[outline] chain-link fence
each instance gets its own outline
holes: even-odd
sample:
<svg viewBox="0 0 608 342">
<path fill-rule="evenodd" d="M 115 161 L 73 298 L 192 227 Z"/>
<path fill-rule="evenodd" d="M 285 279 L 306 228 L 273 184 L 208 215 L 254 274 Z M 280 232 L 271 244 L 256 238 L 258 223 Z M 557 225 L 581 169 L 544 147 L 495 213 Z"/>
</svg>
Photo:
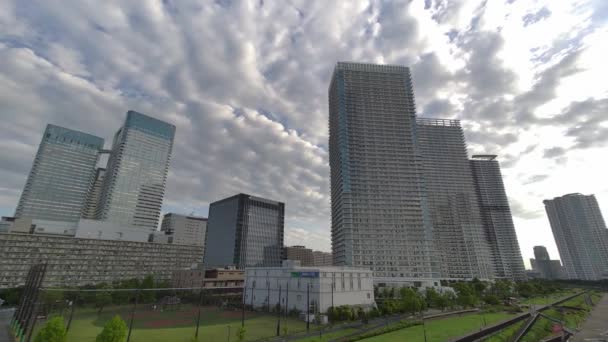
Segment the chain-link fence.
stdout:
<svg viewBox="0 0 608 342">
<path fill-rule="evenodd" d="M 61 317 L 67 333 L 68 341 L 94 341 L 108 323 L 118 315 L 126 327 L 127 341 L 252 341 L 269 339 L 281 335 L 289 335 L 306 330 L 306 323 L 294 316 L 289 316 L 284 309 L 272 307 L 270 311 L 253 311 L 250 306 L 243 303 L 242 289 L 160 288 L 117 288 L 100 286 L 96 288 L 78 289 L 41 288 L 33 309 L 32 330 L 32 341 L 52 317 Z"/>
</svg>

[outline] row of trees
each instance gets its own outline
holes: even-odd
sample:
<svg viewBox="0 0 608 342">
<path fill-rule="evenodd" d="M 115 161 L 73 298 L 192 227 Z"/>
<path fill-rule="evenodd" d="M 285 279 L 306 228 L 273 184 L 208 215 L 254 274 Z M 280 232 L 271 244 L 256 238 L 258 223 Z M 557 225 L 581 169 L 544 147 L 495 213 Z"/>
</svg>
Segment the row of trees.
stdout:
<svg viewBox="0 0 608 342">
<path fill-rule="evenodd" d="M 391 288 L 375 289 L 375 295 L 381 314 L 408 313 L 414 314 L 429 308 L 443 310 L 456 307 L 469 308 L 485 305 L 496 305 L 506 302 L 512 297 L 530 297 L 550 294 L 562 290 L 558 283 L 539 280 L 535 280 L 514 283 L 508 280 L 497 280 L 492 283 L 474 279 L 468 282 L 456 282 L 448 285 L 454 290 L 439 292 L 433 288 L 427 288 L 422 293 L 412 288 L 403 288 L 399 289 Z"/>
<path fill-rule="evenodd" d="M 36 336 L 35 342 L 67 342 L 67 332 L 63 317 L 59 316 L 55 316 L 48 320 L 44 326 L 40 330 Z M 127 326 L 120 316 L 116 315 L 113 319 L 109 321 L 105 324 L 103 329 L 96 338 L 96 342 L 124 342 L 127 335 Z"/>
</svg>

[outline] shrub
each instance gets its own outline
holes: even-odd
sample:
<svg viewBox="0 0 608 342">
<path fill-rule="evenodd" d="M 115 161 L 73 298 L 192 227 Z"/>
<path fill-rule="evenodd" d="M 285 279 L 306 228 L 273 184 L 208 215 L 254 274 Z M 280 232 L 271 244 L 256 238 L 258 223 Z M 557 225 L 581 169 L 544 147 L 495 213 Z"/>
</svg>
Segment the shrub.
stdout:
<svg viewBox="0 0 608 342">
<path fill-rule="evenodd" d="M 44 327 L 40 330 L 35 339 L 35 342 L 67 342 L 67 331 L 66 333 L 63 317 L 57 316 L 48 320 Z"/>
<path fill-rule="evenodd" d="M 118 314 L 113 319 L 106 323 L 101 333 L 96 337 L 96 342 L 122 342 L 125 340 L 127 333 L 127 326 L 125 322 L 121 318 Z"/>
</svg>

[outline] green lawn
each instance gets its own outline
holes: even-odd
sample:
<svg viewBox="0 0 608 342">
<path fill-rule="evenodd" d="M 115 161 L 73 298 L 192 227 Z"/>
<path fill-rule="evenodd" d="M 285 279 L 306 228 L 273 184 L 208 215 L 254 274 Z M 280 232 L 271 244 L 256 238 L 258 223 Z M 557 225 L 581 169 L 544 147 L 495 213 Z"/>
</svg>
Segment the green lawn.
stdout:
<svg viewBox="0 0 608 342">
<path fill-rule="evenodd" d="M 197 309 L 189 306 L 185 306 L 178 311 L 154 311 L 147 309 L 138 310 L 134 322 L 131 341 L 139 342 L 189 341 L 194 335 L 196 327 Z M 201 322 L 199 330 L 199 341 L 236 341 L 236 332 L 241 326 L 241 311 L 227 311 L 212 307 L 205 307 L 201 314 Z M 94 341 L 97 335 L 101 332 L 103 325 L 115 315 L 119 314 L 129 325 L 130 312 L 128 307 L 114 307 L 105 309 L 99 316 L 94 309 L 80 309 L 76 311 L 68 333 L 68 341 Z M 246 335 L 246 340 L 253 340 L 276 336 L 277 316 L 258 313 L 247 313 L 245 321 Z M 289 334 L 305 330 L 306 326 L 305 322 L 294 319 L 286 319 L 282 317 L 281 322 L 281 335 L 285 326 Z M 69 313 L 63 312 L 66 323 Z M 36 328 L 40 327 L 45 323 L 40 321 Z M 315 325 L 311 325 L 311 329 L 316 329 Z"/>
<path fill-rule="evenodd" d="M 301 339 L 297 339 L 298 342 L 325 342 L 341 337 L 356 333 L 356 332 L 360 330 L 352 328 L 347 328 L 349 329 L 344 329 L 336 332 L 324 334 L 322 334 L 322 336 L 317 335 L 314 337 L 305 338 Z"/>
<path fill-rule="evenodd" d="M 570 295 L 572 295 L 580 291 L 572 289 L 556 293 L 545 296 L 539 296 L 526 299 L 520 303 L 525 304 L 546 305 L 552 303 Z"/>
<path fill-rule="evenodd" d="M 513 314 L 503 313 L 476 313 L 428 321 L 425 323 L 427 340 L 429 342 L 435 341 L 442 342 L 480 329 L 483 325 L 484 318 L 487 325 L 490 325 L 514 316 Z M 401 341 L 424 341 L 423 326 L 419 325 L 408 328 L 362 340 L 368 342 Z"/>
</svg>

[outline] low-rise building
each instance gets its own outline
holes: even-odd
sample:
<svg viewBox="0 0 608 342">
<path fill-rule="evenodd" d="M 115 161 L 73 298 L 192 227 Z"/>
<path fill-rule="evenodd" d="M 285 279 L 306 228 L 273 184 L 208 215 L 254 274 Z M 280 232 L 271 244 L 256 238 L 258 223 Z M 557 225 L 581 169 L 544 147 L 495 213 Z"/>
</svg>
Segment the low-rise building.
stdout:
<svg viewBox="0 0 608 342">
<path fill-rule="evenodd" d="M 245 304 L 258 308 L 263 309 L 280 305 L 283 311 L 286 307 L 289 311 L 295 309 L 305 313 L 310 302 L 311 313 L 325 313 L 329 307 L 335 307 L 343 305 L 358 306 L 365 308 L 370 308 L 375 305 L 374 299 L 372 271 L 364 268 L 350 267 L 308 267 L 300 266 L 298 261 L 283 261 L 283 267 L 254 267 L 245 269 L 245 279 L 244 298 Z"/>
<path fill-rule="evenodd" d="M 171 235 L 171 243 L 180 244 L 188 244 L 204 246 L 207 227 L 207 218 L 183 215 L 172 213 L 168 213 L 163 218 L 161 226 L 161 232 L 165 232 L 166 234 Z"/>
<path fill-rule="evenodd" d="M 172 286 L 178 288 L 191 288 L 200 287 L 204 281 L 204 288 L 212 289 L 219 288 L 243 288 L 244 284 L 244 271 L 232 267 L 220 268 L 205 270 L 199 267 L 193 267 L 193 268 L 174 271 L 172 277 Z"/>
<path fill-rule="evenodd" d="M 27 274 L 31 266 L 42 263 L 47 264 L 43 287 L 76 286 L 104 283 L 133 278 L 143 278 L 152 273 L 157 281 L 171 280 L 172 270 L 190 267 L 194 263 L 199 262 L 203 251 L 202 246 L 165 244 L 117 240 L 87 239 L 70 236 L 14 233 L 0 233 L 0 288 L 11 288 L 24 285 Z"/>
</svg>

